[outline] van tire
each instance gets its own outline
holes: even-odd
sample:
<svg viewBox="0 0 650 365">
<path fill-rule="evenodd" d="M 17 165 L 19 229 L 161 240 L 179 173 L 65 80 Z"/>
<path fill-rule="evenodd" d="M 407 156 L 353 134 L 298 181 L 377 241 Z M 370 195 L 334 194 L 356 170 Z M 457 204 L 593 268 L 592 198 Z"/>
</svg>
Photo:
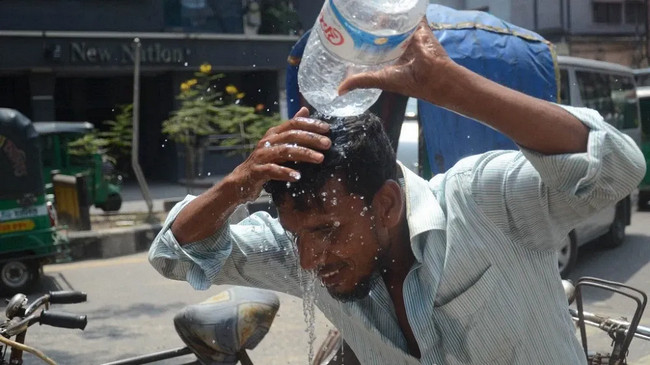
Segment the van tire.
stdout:
<svg viewBox="0 0 650 365">
<path fill-rule="evenodd" d="M 7 294 L 28 293 L 33 289 L 34 285 L 40 277 L 40 266 L 37 262 L 29 260 L 9 260 L 0 264 L 0 290 Z"/>
<path fill-rule="evenodd" d="M 620 246 L 624 243 L 626 235 L 625 231 L 628 219 L 626 210 L 629 206 L 626 202 L 626 200 L 623 200 L 616 205 L 616 211 L 614 219 L 611 225 L 609 230 L 606 234 L 602 236 L 600 240 L 603 247 L 608 248 L 615 248 Z"/>
<path fill-rule="evenodd" d="M 560 275 L 563 279 L 566 279 L 568 275 L 574 268 L 576 264 L 578 255 L 578 249 L 576 236 L 574 231 L 571 231 L 567 236 L 564 241 L 562 247 L 558 251 L 558 267 Z"/>
</svg>

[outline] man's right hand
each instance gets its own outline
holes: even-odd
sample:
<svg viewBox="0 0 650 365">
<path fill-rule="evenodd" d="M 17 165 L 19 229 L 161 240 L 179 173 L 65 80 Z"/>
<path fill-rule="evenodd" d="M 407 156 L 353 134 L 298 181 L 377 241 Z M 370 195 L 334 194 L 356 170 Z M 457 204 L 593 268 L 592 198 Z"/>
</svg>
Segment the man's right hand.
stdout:
<svg viewBox="0 0 650 365">
<path fill-rule="evenodd" d="M 270 128 L 247 159 L 231 173 L 230 178 L 236 180 L 241 187 L 239 199 L 241 203 L 257 199 L 265 183 L 270 180 L 294 182 L 300 179 L 300 172 L 282 165 L 287 162 L 295 161 L 296 162 L 321 163 L 324 157 L 321 152 L 330 148 L 332 142 L 326 135 L 329 131 L 329 124 L 318 120 L 308 118 L 309 114 L 308 109 L 303 107 L 293 118 L 275 127 Z"/>
</svg>

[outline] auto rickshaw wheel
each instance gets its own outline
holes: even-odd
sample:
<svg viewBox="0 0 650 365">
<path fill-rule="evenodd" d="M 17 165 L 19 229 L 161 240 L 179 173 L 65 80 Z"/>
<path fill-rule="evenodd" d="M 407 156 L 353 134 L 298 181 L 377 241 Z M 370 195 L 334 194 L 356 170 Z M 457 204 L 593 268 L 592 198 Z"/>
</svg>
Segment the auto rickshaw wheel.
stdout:
<svg viewBox="0 0 650 365">
<path fill-rule="evenodd" d="M 4 292 L 11 293 L 28 292 L 36 282 L 39 276 L 39 265 L 33 261 L 21 260 L 10 260 L 1 264 L 0 269 L 0 287 Z"/>
<path fill-rule="evenodd" d="M 106 202 L 100 206 L 98 207 L 100 208 L 106 212 L 112 212 L 117 211 L 121 208 L 122 200 L 120 194 L 113 193 L 108 195 Z"/>
</svg>

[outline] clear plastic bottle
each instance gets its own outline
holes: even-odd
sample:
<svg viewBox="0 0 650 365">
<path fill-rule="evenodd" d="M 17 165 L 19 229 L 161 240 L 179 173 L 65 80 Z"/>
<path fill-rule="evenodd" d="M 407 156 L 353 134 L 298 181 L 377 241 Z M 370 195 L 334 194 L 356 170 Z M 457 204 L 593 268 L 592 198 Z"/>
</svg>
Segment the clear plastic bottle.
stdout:
<svg viewBox="0 0 650 365">
<path fill-rule="evenodd" d="M 300 91 L 310 105 L 325 114 L 340 117 L 358 115 L 367 110 L 378 98 L 381 92 L 377 89 L 356 89 L 342 96 L 338 96 L 337 90 L 340 83 L 348 76 L 366 71 L 380 69 L 397 60 L 403 52 L 410 37 L 426 11 L 429 0 L 326 0 L 313 28 L 304 51 L 299 70 L 298 79 Z"/>
</svg>

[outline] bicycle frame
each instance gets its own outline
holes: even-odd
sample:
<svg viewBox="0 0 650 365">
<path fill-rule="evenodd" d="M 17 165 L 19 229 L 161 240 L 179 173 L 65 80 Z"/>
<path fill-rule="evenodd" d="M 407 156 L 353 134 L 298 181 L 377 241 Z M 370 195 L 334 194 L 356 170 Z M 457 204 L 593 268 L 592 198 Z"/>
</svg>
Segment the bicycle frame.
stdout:
<svg viewBox="0 0 650 365">
<path fill-rule="evenodd" d="M 140 365 L 154 363 L 158 361 L 170 359 L 192 354 L 193 352 L 187 347 L 183 347 L 150 354 L 138 356 L 103 364 L 101 365 Z M 239 354 L 239 362 L 243 365 L 253 365 L 253 364 L 245 350 L 242 350 Z M 195 364 L 197 362 L 193 361 L 185 365 Z"/>
<path fill-rule="evenodd" d="M 626 359 L 629 347 L 632 340 L 637 335 L 637 331 L 643 313 L 647 303 L 647 296 L 644 292 L 629 286 L 619 283 L 591 277 L 582 277 L 575 286 L 575 296 L 578 320 L 578 326 L 580 330 L 583 347 L 587 359 L 591 361 L 587 342 L 585 314 L 583 306 L 582 292 L 584 287 L 591 287 L 609 291 L 622 295 L 630 299 L 636 303 L 636 308 L 633 318 L 629 324 L 607 318 L 600 322 L 598 327 L 606 331 L 613 340 L 613 349 L 609 357 L 609 364 L 624 364 Z"/>
</svg>

